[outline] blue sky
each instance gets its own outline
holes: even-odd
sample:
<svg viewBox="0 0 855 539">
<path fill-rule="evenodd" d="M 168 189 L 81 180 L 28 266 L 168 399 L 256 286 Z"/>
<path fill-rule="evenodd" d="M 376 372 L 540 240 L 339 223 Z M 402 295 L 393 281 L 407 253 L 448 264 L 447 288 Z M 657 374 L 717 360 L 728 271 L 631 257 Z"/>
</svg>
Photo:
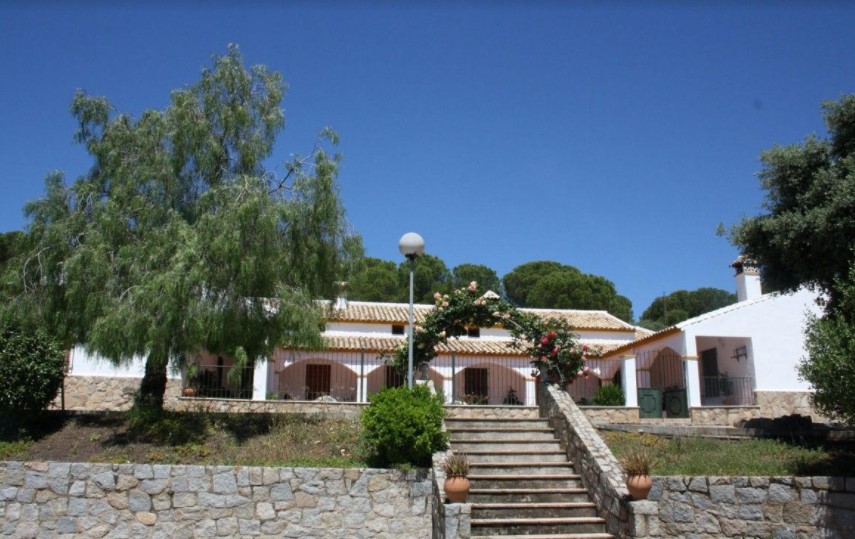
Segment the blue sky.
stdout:
<svg viewBox="0 0 855 539">
<path fill-rule="evenodd" d="M 398 261 L 397 241 L 404 232 L 417 231 L 426 239 L 427 250 L 452 266 L 468 262 L 488 265 L 502 275 L 528 260 L 555 260 L 610 279 L 632 302 L 636 317 L 661 293 L 707 286 L 735 289 L 729 264 L 738 254 L 726 239 L 715 236 L 715 226 L 759 213 L 763 195 L 758 183 L 759 153 L 775 144 L 797 143 L 813 132 L 825 136 L 819 104 L 855 90 L 855 3 L 647 2 L 632 3 L 488 2 L 421 4 L 322 2 L 246 2 L 239 8 L 225 2 L 156 3 L 42 2 L 0 6 L 0 232 L 24 228 L 23 204 L 42 195 L 45 174 L 62 169 L 68 182 L 87 171 L 91 161 L 72 140 L 75 125 L 67 109 L 76 88 L 108 97 L 117 109 L 138 116 L 143 109 L 165 107 L 171 90 L 195 82 L 213 53 L 224 54 L 228 43 L 238 43 L 248 64 L 263 64 L 282 73 L 289 86 L 284 102 L 286 125 L 269 166 L 278 172 L 292 153 L 307 153 L 318 130 L 329 124 L 341 135 L 341 193 L 352 227 L 363 235 L 368 255 Z"/>
</svg>

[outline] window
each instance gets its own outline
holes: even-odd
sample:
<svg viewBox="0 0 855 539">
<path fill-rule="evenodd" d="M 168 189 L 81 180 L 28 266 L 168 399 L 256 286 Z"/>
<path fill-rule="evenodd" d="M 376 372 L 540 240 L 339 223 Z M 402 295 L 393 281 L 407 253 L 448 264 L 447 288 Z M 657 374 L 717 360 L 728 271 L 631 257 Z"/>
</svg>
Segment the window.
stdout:
<svg viewBox="0 0 855 539">
<path fill-rule="evenodd" d="M 404 331 L 405 327 L 404 325 L 392 325 L 392 334 L 395 335 L 404 335 Z"/>
</svg>

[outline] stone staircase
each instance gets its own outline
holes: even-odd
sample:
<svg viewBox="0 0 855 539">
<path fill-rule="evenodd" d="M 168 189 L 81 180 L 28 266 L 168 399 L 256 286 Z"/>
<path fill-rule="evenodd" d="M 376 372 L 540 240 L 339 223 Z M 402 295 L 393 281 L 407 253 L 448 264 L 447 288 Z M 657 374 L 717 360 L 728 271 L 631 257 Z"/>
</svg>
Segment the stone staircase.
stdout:
<svg viewBox="0 0 855 539">
<path fill-rule="evenodd" d="M 555 435 L 547 420 L 531 418 L 496 419 L 451 416 L 444 420 L 451 435 L 451 447 L 453 451 L 467 454 L 470 464 L 470 476 L 471 532 L 473 537 L 503 539 L 613 539 L 612 535 L 605 533 L 605 521 L 597 515 L 596 509 Z"/>
</svg>

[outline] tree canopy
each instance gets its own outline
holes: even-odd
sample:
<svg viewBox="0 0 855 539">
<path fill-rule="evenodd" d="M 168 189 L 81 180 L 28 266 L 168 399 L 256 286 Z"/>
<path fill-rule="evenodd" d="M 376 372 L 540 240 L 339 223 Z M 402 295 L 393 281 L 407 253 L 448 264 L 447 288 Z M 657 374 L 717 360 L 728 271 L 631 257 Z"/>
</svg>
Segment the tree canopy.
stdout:
<svg viewBox="0 0 855 539">
<path fill-rule="evenodd" d="M 348 298 L 353 300 L 362 301 L 387 302 L 403 302 L 401 286 L 399 280 L 397 265 L 393 262 L 370 257 L 365 257 L 358 262 L 348 282 Z"/>
<path fill-rule="evenodd" d="M 625 321 L 632 321 L 632 305 L 629 299 L 618 294 L 613 283 L 604 277 L 590 274 L 585 274 L 575 267 L 552 261 L 536 261 L 523 264 L 515 268 L 502 279 L 508 299 L 520 307 L 543 308 L 604 310 Z"/>
<path fill-rule="evenodd" d="M 23 282 L 13 308 L 38 314 L 65 344 L 79 343 L 117 363 L 138 355 L 148 358 L 140 393 L 147 402 L 162 404 L 168 362 L 180 363 L 189 354 L 204 349 L 233 356 L 239 366 L 264 358 L 277 346 L 319 346 L 322 317 L 313 299 L 333 296 L 346 252 L 346 229 L 336 181 L 339 160 L 324 148 L 337 140 L 334 133 L 326 129 L 309 155 L 288 162 L 281 176 L 265 171 L 263 161 L 271 155 L 275 138 L 284 126 L 282 77 L 261 66 L 245 67 L 238 48 L 231 45 L 226 56 L 216 56 L 195 84 L 173 91 L 166 109 L 145 111 L 138 119 L 116 111 L 106 98 L 76 93 L 70 109 L 79 124 L 75 139 L 88 150 L 93 162 L 91 170 L 68 187 L 59 172 L 48 176 L 45 196 L 27 206 L 28 234 L 34 246 L 21 263 Z"/>
<path fill-rule="evenodd" d="M 700 288 L 692 291 L 678 290 L 667 295 L 656 298 L 641 316 L 639 323 L 642 327 L 654 330 L 660 330 L 680 322 L 723 307 L 734 303 L 738 300 L 736 294 L 718 288 Z"/>
<path fill-rule="evenodd" d="M 501 282 L 495 270 L 492 269 L 487 266 L 478 264 L 465 263 L 454 267 L 452 270 L 452 288 L 456 289 L 465 288 L 472 282 L 477 282 L 481 290 L 488 291 L 492 291 L 502 296 L 502 291 Z"/>
<path fill-rule="evenodd" d="M 758 265 L 766 288 L 793 291 L 804 285 L 823 293 L 827 300 L 825 317 L 811 321 L 806 332 L 808 356 L 802 361 L 799 372 L 816 390 L 814 402 L 821 411 L 841 417 L 855 425 L 855 387 L 851 383 L 855 362 L 852 337 L 855 333 L 855 95 L 848 95 L 835 102 L 826 102 L 822 106 L 829 137 L 822 139 L 812 134 L 801 144 L 774 147 L 761 154 L 762 168 L 759 177 L 766 194 L 763 214 L 744 220 L 731 229 L 731 241 Z"/>
</svg>

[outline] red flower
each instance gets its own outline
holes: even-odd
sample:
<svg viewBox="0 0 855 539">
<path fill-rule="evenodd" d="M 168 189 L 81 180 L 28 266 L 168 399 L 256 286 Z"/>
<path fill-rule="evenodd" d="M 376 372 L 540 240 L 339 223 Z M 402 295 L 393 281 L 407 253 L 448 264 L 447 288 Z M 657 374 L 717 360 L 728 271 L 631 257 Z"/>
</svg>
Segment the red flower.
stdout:
<svg viewBox="0 0 855 539">
<path fill-rule="evenodd" d="M 553 348 L 550 354 L 553 358 L 557 357 L 558 353 L 558 349 L 557 348 Z"/>
<path fill-rule="evenodd" d="M 543 337 L 541 340 L 541 344 L 545 346 L 549 344 L 549 340 L 548 337 Z"/>
<path fill-rule="evenodd" d="M 547 335 L 547 336 L 550 340 L 555 338 L 557 337 L 557 333 L 554 331 L 550 331 Z"/>
</svg>

